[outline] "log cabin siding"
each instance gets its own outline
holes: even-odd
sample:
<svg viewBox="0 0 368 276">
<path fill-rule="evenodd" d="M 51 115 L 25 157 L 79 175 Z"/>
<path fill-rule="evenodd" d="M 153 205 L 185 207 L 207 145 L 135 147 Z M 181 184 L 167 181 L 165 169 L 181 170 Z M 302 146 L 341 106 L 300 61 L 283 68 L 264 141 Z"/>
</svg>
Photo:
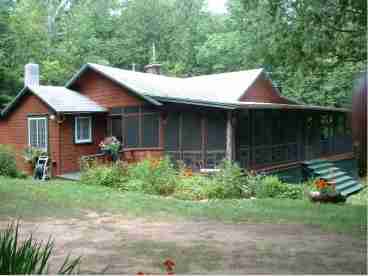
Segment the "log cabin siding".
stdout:
<svg viewBox="0 0 368 276">
<path fill-rule="evenodd" d="M 71 88 L 87 96 L 94 101 L 100 105 L 106 108 L 110 109 L 114 107 L 118 107 L 139 106 L 144 104 L 144 102 L 127 90 L 102 75 L 95 72 L 91 70 L 87 71 L 89 72 L 84 73 L 81 77 Z"/>
<path fill-rule="evenodd" d="M 60 157 L 61 169 L 57 174 L 62 174 L 71 172 L 75 172 L 80 170 L 80 160 L 82 156 L 92 155 L 98 153 L 99 149 L 99 144 L 104 138 L 106 134 L 106 120 L 104 115 L 96 115 L 92 116 L 92 143 L 80 144 L 75 144 L 74 137 L 74 116 L 70 116 L 72 115 L 66 117 L 64 121 L 61 125 L 61 153 Z"/>
<path fill-rule="evenodd" d="M 273 86 L 271 81 L 267 79 L 264 75 L 261 75 L 249 88 L 245 94 L 240 98 L 240 101 L 247 102 L 273 103 L 282 104 L 294 104 L 294 102 L 288 100 L 282 97 L 281 96 L 277 90 Z"/>
<path fill-rule="evenodd" d="M 31 174 L 32 170 L 29 164 L 25 162 L 22 153 L 28 145 L 28 116 L 40 116 L 47 117 L 52 114 L 52 111 L 40 100 L 35 96 L 30 94 L 22 99 L 17 108 L 12 111 L 4 121 L 0 121 L 0 143 L 8 144 L 10 146 L 15 150 L 16 156 L 16 160 L 18 169 Z M 58 133 L 58 124 L 54 121 L 48 120 L 48 148 L 50 152 L 51 159 L 55 161 L 52 170 L 53 174 L 57 173 L 57 161 L 59 153 L 57 145 L 59 140 Z"/>
</svg>

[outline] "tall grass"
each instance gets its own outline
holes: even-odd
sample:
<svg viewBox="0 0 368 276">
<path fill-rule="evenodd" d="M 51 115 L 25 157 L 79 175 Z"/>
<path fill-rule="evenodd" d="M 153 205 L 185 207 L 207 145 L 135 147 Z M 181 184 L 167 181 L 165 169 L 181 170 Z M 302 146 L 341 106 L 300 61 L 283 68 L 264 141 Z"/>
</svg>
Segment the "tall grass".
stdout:
<svg viewBox="0 0 368 276">
<path fill-rule="evenodd" d="M 19 240 L 19 223 L 15 224 L 11 224 L 2 232 L 0 232 L 0 274 L 47 274 L 49 271 L 49 262 L 54 246 L 54 242 L 49 239 L 45 244 L 41 242 L 36 241 L 31 234 L 25 241 L 21 242 Z M 80 257 L 73 260 L 68 256 L 56 274 L 69 274 L 76 273 L 75 271 L 80 262 Z"/>
</svg>

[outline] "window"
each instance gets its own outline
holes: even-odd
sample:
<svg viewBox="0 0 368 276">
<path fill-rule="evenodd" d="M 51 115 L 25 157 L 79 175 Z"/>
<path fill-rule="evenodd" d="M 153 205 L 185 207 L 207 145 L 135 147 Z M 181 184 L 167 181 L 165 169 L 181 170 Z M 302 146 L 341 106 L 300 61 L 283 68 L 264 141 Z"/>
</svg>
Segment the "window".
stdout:
<svg viewBox="0 0 368 276">
<path fill-rule="evenodd" d="M 148 107 L 144 107 L 132 106 L 134 107 L 117 108 L 113 109 L 110 115 L 110 128 L 108 134 L 117 137 L 123 144 L 127 148 L 155 148 L 159 146 L 160 113 Z"/>
<path fill-rule="evenodd" d="M 48 138 L 47 123 L 47 118 L 45 117 L 31 117 L 33 118 L 28 118 L 28 142 L 29 146 L 30 146 L 47 151 L 48 146 L 47 142 Z"/>
<path fill-rule="evenodd" d="M 84 143 L 91 143 L 92 141 L 92 119 L 90 116 L 86 116 L 82 117 L 83 116 L 79 117 L 75 117 L 75 143 L 79 144 Z"/>
</svg>

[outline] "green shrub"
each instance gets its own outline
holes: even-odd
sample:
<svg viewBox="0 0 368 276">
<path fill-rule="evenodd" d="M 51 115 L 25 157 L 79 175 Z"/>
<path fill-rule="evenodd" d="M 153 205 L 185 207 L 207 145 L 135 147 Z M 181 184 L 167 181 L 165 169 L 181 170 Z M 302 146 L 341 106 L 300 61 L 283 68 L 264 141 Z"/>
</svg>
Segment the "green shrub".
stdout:
<svg viewBox="0 0 368 276">
<path fill-rule="evenodd" d="M 81 180 L 82 183 L 92 185 L 98 185 L 116 188 L 122 188 L 127 180 L 127 172 L 125 168 L 119 163 L 115 164 L 109 165 L 91 165 L 86 168 L 82 171 Z"/>
<path fill-rule="evenodd" d="M 0 145 L 0 176 L 15 177 L 17 177 L 18 173 L 16 165 L 15 153 L 7 146 L 3 145 Z"/>
<path fill-rule="evenodd" d="M 229 161 L 225 159 L 219 166 L 219 171 L 213 175 L 213 185 L 214 186 L 210 187 L 209 194 L 210 198 L 217 198 L 221 199 L 230 198 L 239 198 L 243 197 L 243 186 L 246 181 L 246 177 L 243 171 L 236 163 Z"/>
<path fill-rule="evenodd" d="M 35 241 L 31 234 L 24 242 L 20 243 L 19 238 L 19 225 L 12 224 L 6 229 L 0 233 L 0 274 L 43 274 L 48 273 L 50 257 L 55 244 L 50 240 L 45 244 Z M 77 273 L 76 269 L 80 262 L 80 258 L 71 261 L 68 256 L 57 272 L 59 274 L 68 274 Z"/>
<path fill-rule="evenodd" d="M 173 195 L 176 198 L 186 200 L 201 200 L 209 198 L 209 193 L 211 193 L 211 188 L 213 181 L 209 177 L 200 175 L 194 175 L 189 177 L 182 177 L 178 178 L 176 188 L 175 186 L 175 191 Z"/>
<path fill-rule="evenodd" d="M 302 185 L 290 184 L 283 183 L 277 176 L 264 176 L 261 180 L 261 182 L 256 186 L 255 191 L 257 198 L 282 198 L 299 199 L 303 198 L 304 191 Z"/>
<path fill-rule="evenodd" d="M 136 164 L 129 165 L 127 172 L 128 177 L 128 181 L 137 181 L 134 183 L 128 183 L 127 186 L 128 189 L 133 189 L 137 190 L 139 186 L 141 192 L 150 193 L 148 194 L 169 195 L 174 192 L 176 184 L 178 177 L 178 173 L 175 169 L 173 165 L 167 157 L 163 159 L 146 159 Z"/>
<path fill-rule="evenodd" d="M 262 180 L 264 177 L 264 175 L 251 172 L 247 172 L 246 175 L 245 180 L 242 185 L 242 193 L 244 198 L 246 198 L 255 197 L 256 195 L 257 190 L 257 186 L 259 186 L 262 181 Z"/>
<path fill-rule="evenodd" d="M 34 147 L 28 146 L 23 152 L 23 158 L 24 158 L 26 162 L 28 162 L 32 164 L 32 168 L 33 166 L 34 168 L 37 161 L 40 156 L 44 156 L 48 154 L 45 151 Z"/>
</svg>

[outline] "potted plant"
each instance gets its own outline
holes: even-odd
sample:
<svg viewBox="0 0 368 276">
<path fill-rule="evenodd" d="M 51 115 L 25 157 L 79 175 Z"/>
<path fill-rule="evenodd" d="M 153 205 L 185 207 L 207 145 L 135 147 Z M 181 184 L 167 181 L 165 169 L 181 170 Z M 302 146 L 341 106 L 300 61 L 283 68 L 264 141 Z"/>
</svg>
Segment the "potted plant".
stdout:
<svg viewBox="0 0 368 276">
<path fill-rule="evenodd" d="M 336 190 L 335 186 L 333 183 L 331 184 L 326 181 L 327 180 L 322 179 L 317 179 L 314 183 L 315 186 L 317 190 L 318 191 L 314 191 L 310 192 L 309 196 L 312 202 L 323 202 L 325 203 L 330 202 L 334 203 L 343 202 L 345 201 L 345 198 L 340 195 Z"/>
<path fill-rule="evenodd" d="M 105 138 L 103 141 L 100 142 L 99 146 L 102 152 L 106 155 L 111 156 L 112 161 L 115 162 L 117 161 L 119 156 L 119 152 L 121 148 L 121 144 L 119 140 L 115 137 L 113 136 Z"/>
</svg>

